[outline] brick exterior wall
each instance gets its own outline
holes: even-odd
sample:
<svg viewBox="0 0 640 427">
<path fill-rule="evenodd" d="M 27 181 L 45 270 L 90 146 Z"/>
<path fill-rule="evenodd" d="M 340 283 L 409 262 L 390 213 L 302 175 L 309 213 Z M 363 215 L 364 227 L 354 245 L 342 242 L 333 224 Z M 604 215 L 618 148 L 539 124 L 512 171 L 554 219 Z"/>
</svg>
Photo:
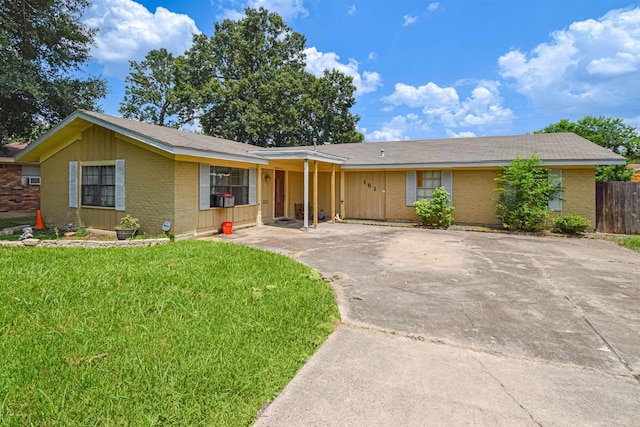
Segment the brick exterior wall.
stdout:
<svg viewBox="0 0 640 427">
<path fill-rule="evenodd" d="M 22 175 L 22 166 L 14 164 L 0 164 L 0 212 L 36 212 L 40 207 L 40 186 L 36 185 L 22 185 L 21 181 Z"/>
<path fill-rule="evenodd" d="M 596 223 L 595 168 L 588 169 L 563 169 L 562 181 L 563 191 L 562 197 L 563 201 L 562 206 L 562 214 L 565 215 L 571 213 L 577 214 L 582 216 L 589 220 L 594 228 Z"/>
<path fill-rule="evenodd" d="M 455 208 L 453 216 L 456 223 L 479 224 L 496 225 L 500 223 L 496 215 L 496 209 L 495 204 L 497 184 L 495 180 L 501 171 L 495 170 L 454 170 L 453 175 L 452 201 Z"/>
</svg>

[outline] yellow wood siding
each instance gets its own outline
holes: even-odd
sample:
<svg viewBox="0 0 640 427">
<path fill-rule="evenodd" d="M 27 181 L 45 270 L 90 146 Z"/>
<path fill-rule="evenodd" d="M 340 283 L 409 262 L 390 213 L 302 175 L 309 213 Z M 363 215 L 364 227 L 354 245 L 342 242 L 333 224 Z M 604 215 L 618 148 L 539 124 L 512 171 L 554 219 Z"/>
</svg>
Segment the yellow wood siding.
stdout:
<svg viewBox="0 0 640 427">
<path fill-rule="evenodd" d="M 288 210 L 288 216 L 293 217 L 295 213 L 294 204 L 304 204 L 304 174 L 300 172 L 288 172 L 286 178 L 286 183 L 285 190 L 287 198 L 285 202 Z M 309 194 L 309 198 L 312 199 L 312 194 Z"/>
<path fill-rule="evenodd" d="M 386 208 L 387 218 L 390 220 L 402 220 L 417 221 L 418 219 L 413 206 L 406 206 L 406 171 L 388 171 L 386 174 Z"/>
<path fill-rule="evenodd" d="M 345 211 L 346 218 L 374 219 L 381 220 L 386 219 L 385 205 L 386 183 L 386 172 L 382 171 L 372 171 L 368 172 L 347 172 L 345 177 L 346 183 L 345 189 L 346 193 L 345 207 Z"/>
<path fill-rule="evenodd" d="M 97 126 L 92 126 L 82 132 L 82 138 L 76 141 L 42 163 L 42 207 L 43 217 L 48 219 L 49 225 L 65 229 L 68 223 L 107 230 L 113 230 L 123 215 L 129 213 L 138 218 L 141 224 L 141 231 L 150 235 L 157 235 L 161 233 L 161 225 L 164 220 L 173 221 L 173 176 L 174 162 L 170 160 L 117 138 L 114 132 Z M 125 211 L 119 213 L 112 208 L 102 208 L 82 206 L 78 208 L 69 208 L 69 161 L 78 161 L 78 181 L 80 186 L 81 178 L 81 168 L 83 164 L 113 163 L 117 159 L 125 159 Z"/>
<path fill-rule="evenodd" d="M 261 206 L 262 222 L 269 222 L 273 220 L 274 216 L 275 200 L 274 201 L 275 187 L 275 171 L 272 169 L 262 169 L 261 176 L 257 176 L 258 182 L 257 184 L 262 186 L 262 197 Z M 265 176 L 270 176 L 270 182 L 266 182 Z"/>
</svg>

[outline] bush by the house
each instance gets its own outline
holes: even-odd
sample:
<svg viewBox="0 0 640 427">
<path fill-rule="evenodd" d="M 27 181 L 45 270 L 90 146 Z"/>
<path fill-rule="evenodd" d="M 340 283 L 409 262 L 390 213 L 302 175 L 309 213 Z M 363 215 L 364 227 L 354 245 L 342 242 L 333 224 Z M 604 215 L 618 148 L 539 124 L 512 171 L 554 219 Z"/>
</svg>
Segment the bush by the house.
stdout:
<svg viewBox="0 0 640 427">
<path fill-rule="evenodd" d="M 579 215 L 575 214 L 569 214 L 567 215 L 561 216 L 555 219 L 555 226 L 557 230 L 563 233 L 568 234 L 576 235 L 584 233 L 587 229 L 591 227 L 590 221 L 583 217 Z"/>
<path fill-rule="evenodd" d="M 499 196 L 496 205 L 496 212 L 504 227 L 509 230 L 538 231 L 550 229 L 552 225 L 551 214 L 548 204 L 559 192 L 558 180 L 549 178 L 549 170 L 541 167 L 541 162 L 538 156 L 534 154 L 528 159 L 517 158 L 508 166 L 497 180 L 500 185 L 498 189 Z"/>
<path fill-rule="evenodd" d="M 454 221 L 452 214 L 455 208 L 449 205 L 450 195 L 443 187 L 440 187 L 435 189 L 430 200 L 424 199 L 414 203 L 415 210 L 422 225 L 432 226 L 447 227 Z"/>
</svg>

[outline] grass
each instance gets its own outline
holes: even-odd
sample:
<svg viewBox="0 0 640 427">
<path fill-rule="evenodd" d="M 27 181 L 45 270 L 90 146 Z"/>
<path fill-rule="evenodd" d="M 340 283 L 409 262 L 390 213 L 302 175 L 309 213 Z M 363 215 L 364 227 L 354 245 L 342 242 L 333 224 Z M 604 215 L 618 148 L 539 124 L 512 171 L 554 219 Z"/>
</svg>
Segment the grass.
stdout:
<svg viewBox="0 0 640 427">
<path fill-rule="evenodd" d="M 29 216 L 17 217 L 4 218 L 0 218 L 0 230 L 11 227 L 23 225 L 28 224 L 34 225 L 36 222 L 36 218 L 33 214 Z"/>
<path fill-rule="evenodd" d="M 35 238 L 42 240 L 52 240 L 57 238 L 55 232 L 52 230 L 47 229 L 45 230 L 36 230 L 34 228 L 32 233 Z M 11 241 L 18 241 L 21 235 L 21 230 L 18 232 L 13 234 L 5 235 L 0 235 L 0 240 Z"/>
<path fill-rule="evenodd" d="M 313 270 L 282 256 L 228 243 L 193 241 L 152 247 L 99 249 L 65 248 L 0 248 L 0 263 L 3 267 L 3 280 L 0 285 L 0 425 L 137 425 L 241 426 L 253 424 L 258 410 L 279 393 L 331 332 L 338 313 L 330 287 Z"/>
<path fill-rule="evenodd" d="M 640 237 L 626 237 L 628 238 L 623 238 L 619 239 L 619 244 L 623 246 L 637 251 L 640 252 Z"/>
</svg>

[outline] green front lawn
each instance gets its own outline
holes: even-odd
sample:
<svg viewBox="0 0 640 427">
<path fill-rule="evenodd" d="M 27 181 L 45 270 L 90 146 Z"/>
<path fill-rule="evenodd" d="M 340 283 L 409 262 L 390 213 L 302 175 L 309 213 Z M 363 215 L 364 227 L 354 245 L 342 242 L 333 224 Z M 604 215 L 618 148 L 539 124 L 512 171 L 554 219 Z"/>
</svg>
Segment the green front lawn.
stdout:
<svg viewBox="0 0 640 427">
<path fill-rule="evenodd" d="M 331 289 L 315 272 L 290 259 L 274 254 L 228 243 L 194 241 L 143 248 L 80 249 L 0 247 L 0 263 L 3 272 L 0 288 L 0 425 L 122 425 L 239 426 L 252 424 L 259 409 L 285 386 L 331 332 L 338 313 Z"/>
<path fill-rule="evenodd" d="M 626 247 L 640 252 L 640 237 L 626 237 L 628 238 L 623 238 L 619 239 L 619 244 Z"/>
<path fill-rule="evenodd" d="M 27 216 L 11 218 L 0 218 L 0 230 L 11 227 L 23 225 L 27 224 L 34 225 L 36 222 L 36 217 L 32 215 L 33 216 Z"/>
</svg>

